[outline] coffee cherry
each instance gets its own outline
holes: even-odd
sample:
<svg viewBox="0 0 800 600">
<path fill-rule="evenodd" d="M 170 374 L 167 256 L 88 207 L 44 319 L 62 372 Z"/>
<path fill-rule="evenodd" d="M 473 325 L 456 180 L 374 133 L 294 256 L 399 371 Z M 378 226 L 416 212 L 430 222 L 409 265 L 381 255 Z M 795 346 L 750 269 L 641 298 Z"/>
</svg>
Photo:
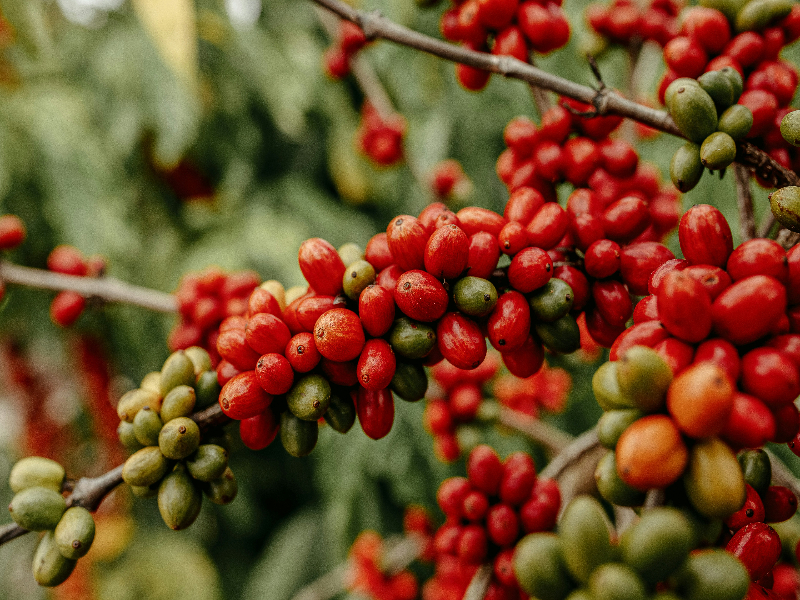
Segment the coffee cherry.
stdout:
<svg viewBox="0 0 800 600">
<path fill-rule="evenodd" d="M 349 361 L 358 357 L 365 343 L 364 331 L 359 318 L 357 314 L 347 309 L 341 308 L 336 308 L 326 312 L 318 319 L 314 328 L 314 341 L 319 352 L 323 357 L 336 361 Z"/>
<path fill-rule="evenodd" d="M 65 477 L 64 467 L 57 462 L 48 458 L 31 456 L 21 459 L 13 465 L 9 475 L 9 486 L 12 492 L 16 493 L 31 487 L 44 487 L 60 493 Z"/>
<path fill-rule="evenodd" d="M 636 420 L 622 435 L 616 445 L 618 472 L 623 481 L 635 488 L 643 491 L 653 488 L 664 488 L 681 476 L 688 461 L 688 451 L 673 420 L 663 415 L 652 415 Z"/>
<path fill-rule="evenodd" d="M 20 218 L 15 215 L 7 214 L 0 217 L 0 250 L 10 250 L 15 248 L 23 242 L 26 236 L 26 230 L 24 224 Z"/>
<path fill-rule="evenodd" d="M 733 407 L 733 385 L 721 369 L 709 363 L 699 363 L 681 373 L 671 384 L 667 396 L 667 408 L 681 431 L 690 437 L 703 438 L 718 434 L 724 427 Z"/>
<path fill-rule="evenodd" d="M 387 389 L 373 391 L 360 387 L 356 401 L 356 408 L 359 421 L 364 432 L 369 437 L 376 440 L 385 437 L 392 428 L 395 410 L 393 397 L 391 391 Z"/>
<path fill-rule="evenodd" d="M 53 587 L 61 584 L 69 577 L 77 564 L 77 560 L 66 558 L 61 554 L 57 545 L 52 531 L 47 531 L 40 541 L 34 554 L 32 567 L 34 578 L 39 585 L 47 587 Z"/>
<path fill-rule="evenodd" d="M 224 385 L 219 396 L 219 404 L 225 414 L 233 419 L 240 420 L 255 416 L 264 411 L 272 403 L 272 396 L 265 392 L 258 383 L 258 377 L 255 371 L 246 371 L 235 376 Z"/>
<path fill-rule="evenodd" d="M 497 238 L 490 233 L 486 232 L 478 232 L 470 237 L 469 254 L 467 264 L 467 274 L 475 277 L 488 278 L 496 268 L 500 254 Z"/>
<path fill-rule="evenodd" d="M 730 448 L 721 440 L 712 437 L 696 441 L 691 450 L 687 468 L 683 480 L 688 497 L 697 512 L 709 518 L 725 519 L 743 506 L 746 496 L 745 482 L 739 464 Z"/>
<path fill-rule="evenodd" d="M 464 369 L 474 369 L 482 363 L 486 355 L 486 344 L 483 333 L 474 321 L 459 313 L 451 312 L 444 315 L 437 325 L 436 334 L 439 349 L 444 357 L 455 366 Z"/>
<path fill-rule="evenodd" d="M 275 395 L 279 395 L 284 394 L 290 390 L 294 381 L 294 372 L 290 363 L 283 355 L 276 353 L 265 354 L 259 359 L 255 370 L 259 384 L 268 394 Z"/>
<path fill-rule="evenodd" d="M 395 302 L 403 313 L 415 320 L 425 322 L 433 322 L 439 319 L 446 311 L 449 300 L 447 292 L 439 281 L 427 272 L 419 270 L 411 270 L 403 274 L 398 280 L 394 294 Z"/>
<path fill-rule="evenodd" d="M 771 523 L 777 523 L 785 521 L 791 518 L 797 512 L 797 498 L 792 490 L 783 486 L 769 486 L 763 495 L 764 515 L 764 522 Z"/>
<path fill-rule="evenodd" d="M 305 373 L 310 371 L 317 366 L 321 359 L 321 355 L 315 343 L 313 334 L 306 332 L 298 334 L 291 338 L 285 349 L 285 356 L 294 370 L 300 373 Z"/>
<path fill-rule="evenodd" d="M 367 341 L 359 358 L 357 368 L 359 384 L 369 390 L 376 391 L 386 388 L 394 377 L 396 365 L 394 354 L 389 343 L 382 339 L 374 339 Z"/>
</svg>

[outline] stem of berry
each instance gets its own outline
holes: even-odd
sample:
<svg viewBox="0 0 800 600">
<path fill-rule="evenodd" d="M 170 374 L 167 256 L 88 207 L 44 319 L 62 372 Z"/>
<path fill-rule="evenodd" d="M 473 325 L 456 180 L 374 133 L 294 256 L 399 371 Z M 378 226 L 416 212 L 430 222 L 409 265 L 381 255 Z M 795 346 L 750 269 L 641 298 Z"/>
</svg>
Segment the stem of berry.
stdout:
<svg viewBox="0 0 800 600">
<path fill-rule="evenodd" d="M 498 420 L 502 424 L 523 434 L 545 447 L 552 457 L 557 455 L 567 448 L 574 440 L 572 436 L 540 420 L 506 407 L 501 407 Z"/>
<path fill-rule="evenodd" d="M 749 170 L 741 164 L 734 164 L 734 174 L 737 192 L 737 199 L 739 218 L 740 234 L 743 242 L 752 239 L 755 235 L 755 223 L 750 185 L 751 176 Z"/>
<path fill-rule="evenodd" d="M 132 304 L 160 312 L 174 313 L 178 310 L 176 297 L 170 294 L 138 286 L 110 277 L 81 277 L 57 273 L 50 271 L 17 265 L 6 261 L 0 261 L 0 281 L 44 289 L 74 291 L 88 298 L 97 298 L 105 301 Z"/>
<path fill-rule="evenodd" d="M 484 564 L 477 570 L 470 583 L 463 597 L 463 600 L 483 600 L 490 584 L 492 573 L 492 565 L 488 564 Z"/>
</svg>

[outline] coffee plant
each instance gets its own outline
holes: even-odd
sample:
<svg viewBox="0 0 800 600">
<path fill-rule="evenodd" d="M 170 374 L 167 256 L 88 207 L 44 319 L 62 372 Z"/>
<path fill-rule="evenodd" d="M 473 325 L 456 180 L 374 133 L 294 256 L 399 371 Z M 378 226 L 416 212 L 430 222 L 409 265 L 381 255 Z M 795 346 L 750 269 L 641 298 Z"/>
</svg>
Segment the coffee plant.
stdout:
<svg viewBox="0 0 800 600">
<path fill-rule="evenodd" d="M 800 111 L 796 111 L 800 6 L 791 0 L 652 0 L 473 0 L 431 1 L 253 0 L 149 2 L 11 0 L 0 11 L 0 497 L 9 507 L 0 527 L 0 598 L 225 598 L 427 600 L 790 600 L 800 598 L 800 409 Z"/>
</svg>

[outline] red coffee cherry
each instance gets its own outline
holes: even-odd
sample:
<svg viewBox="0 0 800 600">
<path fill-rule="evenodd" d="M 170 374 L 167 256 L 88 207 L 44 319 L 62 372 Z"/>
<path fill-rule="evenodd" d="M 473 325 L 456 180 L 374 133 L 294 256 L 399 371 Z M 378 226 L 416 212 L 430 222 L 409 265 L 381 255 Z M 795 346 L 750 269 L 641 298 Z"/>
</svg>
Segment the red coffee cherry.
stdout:
<svg viewBox="0 0 800 600">
<path fill-rule="evenodd" d="M 625 354 L 625 352 L 633 346 L 640 345 L 652 348 L 662 341 L 668 338 L 669 334 L 660 321 L 656 320 L 650 320 L 635 325 L 627 329 L 617 337 L 610 349 L 609 360 L 615 361 Z"/>
<path fill-rule="evenodd" d="M 796 334 L 788 334 L 784 335 L 780 335 L 770 339 L 768 345 L 782 352 L 792 360 L 796 367 L 800 370 L 800 335 Z"/>
<path fill-rule="evenodd" d="M 332 309 L 338 307 L 335 296 L 319 295 L 314 296 L 308 296 L 300 300 L 296 306 L 295 311 L 295 317 L 302 330 L 307 331 L 313 331 L 317 320 L 325 313 Z"/>
<path fill-rule="evenodd" d="M 773 326 L 786 311 L 786 290 L 775 278 L 761 275 L 756 275 L 739 281 L 730 286 L 717 297 L 712 306 L 712 313 L 714 332 L 737 345 L 750 343 L 769 333 Z"/>
<path fill-rule="evenodd" d="M 609 277 L 618 271 L 621 263 L 620 253 L 621 249 L 617 243 L 607 239 L 602 239 L 595 242 L 586 250 L 584 260 L 584 266 L 587 274 L 593 277 L 600 279 Z"/>
<path fill-rule="evenodd" d="M 273 315 L 279 318 L 282 316 L 282 311 L 278 302 L 270 292 L 266 289 L 258 287 L 251 294 L 248 300 L 247 316 L 250 317 L 260 313 L 264 313 Z"/>
<path fill-rule="evenodd" d="M 532 376 L 540 370 L 544 361 L 544 348 L 540 342 L 529 335 L 524 344 L 520 348 L 501 353 L 504 364 L 512 374 L 520 378 L 526 378 Z"/>
<path fill-rule="evenodd" d="M 248 371 L 254 369 L 257 362 L 261 354 L 253 349 L 247 342 L 246 335 L 246 330 L 242 328 L 232 328 L 221 331 L 217 341 L 216 348 L 221 357 L 229 362 L 241 371 Z"/>
<path fill-rule="evenodd" d="M 504 141 L 507 147 L 514 150 L 521 156 L 529 156 L 535 147 L 538 141 L 537 133 L 538 129 L 535 123 L 526 116 L 519 116 L 512 119 L 506 126 L 503 133 Z M 505 218 L 512 219 L 506 213 Z"/>
<path fill-rule="evenodd" d="M 0 217 L 0 250 L 9 250 L 17 247 L 23 242 L 26 236 L 26 230 L 24 224 L 20 218 L 15 215 L 7 214 Z"/>
<path fill-rule="evenodd" d="M 420 213 L 417 218 L 419 222 L 426 230 L 430 235 L 434 232 L 436 228 L 434 224 L 437 218 L 441 213 L 449 210 L 445 204 L 441 202 L 434 202 L 427 205 Z"/>
<path fill-rule="evenodd" d="M 552 276 L 552 262 L 547 252 L 537 247 L 529 247 L 518 253 L 512 260 L 508 270 L 509 283 L 517 290 L 523 293 L 528 293 L 544 285 Z"/>
<path fill-rule="evenodd" d="M 310 371 L 315 368 L 320 361 L 322 357 L 316 346 L 313 333 L 307 332 L 303 332 L 292 337 L 286 347 L 284 354 L 294 370 L 300 373 L 305 373 Z"/>
<path fill-rule="evenodd" d="M 320 294 L 335 296 L 342 291 L 342 280 L 346 268 L 335 248 L 328 242 L 320 238 L 312 238 L 301 243 L 298 253 L 298 260 L 302 274 L 316 292 Z"/>
<path fill-rule="evenodd" d="M 573 311 L 578 311 L 582 310 L 588 301 L 590 292 L 589 283 L 584 273 L 575 267 L 568 265 L 555 267 L 553 276 L 566 282 L 571 288 L 573 292 Z"/>
<path fill-rule="evenodd" d="M 489 539 L 494 543 L 502 548 L 511 546 L 516 542 L 519 535 L 519 521 L 513 508 L 506 504 L 495 504 L 490 508 L 486 518 L 486 527 Z"/>
<path fill-rule="evenodd" d="M 657 294 L 663 280 L 667 273 L 674 270 L 682 270 L 688 267 L 689 263 L 685 260 L 681 259 L 672 259 L 667 261 L 652 272 L 648 284 L 648 290 L 650 294 L 655 295 Z"/>
<path fill-rule="evenodd" d="M 514 506 L 522 505 L 529 497 L 536 481 L 536 474 L 535 465 L 530 455 L 524 452 L 514 452 L 506 458 L 503 464 L 503 471 L 500 484 L 499 493 L 500 500 L 505 503 Z"/>
<path fill-rule="evenodd" d="M 541 193 L 536 189 L 529 187 L 522 187 L 515 190 L 510 196 L 505 206 L 504 217 L 509 221 L 514 221 L 524 225 L 528 223 L 538 211 L 544 203 L 544 199 Z"/>
<path fill-rule="evenodd" d="M 458 543 L 458 556 L 464 563 L 477 565 L 482 563 L 486 557 L 488 552 L 488 543 L 486 531 L 481 525 L 466 525 L 462 530 Z"/>
<path fill-rule="evenodd" d="M 653 272 L 667 262 L 674 259 L 674 254 L 663 244 L 656 242 L 640 242 L 629 244 L 620 250 L 620 270 L 622 278 L 633 295 L 648 295 L 648 285 Z"/>
<path fill-rule="evenodd" d="M 216 369 L 218 383 L 223 386 L 235 376 L 241 373 L 239 370 L 226 360 L 221 360 Z"/>
<path fill-rule="evenodd" d="M 625 196 L 608 207 L 603 214 L 602 220 L 604 229 L 607 237 L 620 243 L 630 242 L 645 230 L 650 223 L 650 213 L 647 203 L 638 196 Z"/>
<path fill-rule="evenodd" d="M 710 362 L 718 366 L 727 374 L 731 381 L 738 381 L 741 365 L 739 356 L 735 346 L 728 341 L 720 338 L 716 338 L 706 340 L 699 344 L 696 349 L 694 359 L 695 363 L 706 362 Z"/>
<path fill-rule="evenodd" d="M 707 264 L 724 268 L 733 248 L 732 234 L 729 225 L 720 211 L 713 206 L 701 204 L 690 208 L 681 219 L 679 226 L 679 239 L 681 248 L 687 261 L 691 264 Z"/>
<path fill-rule="evenodd" d="M 696 343 L 709 336 L 712 324 L 711 301 L 704 287 L 694 279 L 682 271 L 671 271 L 665 276 L 657 294 L 659 314 L 660 319 L 668 331 L 673 335 L 683 340 Z"/>
<path fill-rule="evenodd" d="M 256 373 L 259 385 L 270 395 L 279 395 L 287 393 L 292 386 L 294 379 L 294 372 L 290 363 L 283 355 L 275 353 L 270 353 L 262 355 L 256 366 Z"/>
<path fill-rule="evenodd" d="M 337 308 L 326 312 L 317 320 L 314 330 L 314 341 L 318 350 L 323 357 L 339 362 L 349 361 L 358 357 L 365 343 L 364 331 L 359 318 L 357 314 L 347 309 Z"/>
<path fill-rule="evenodd" d="M 664 48 L 664 59 L 668 67 L 680 77 L 697 78 L 702 74 L 708 60 L 708 56 L 702 46 L 696 40 L 682 35 L 671 40 Z"/>
<path fill-rule="evenodd" d="M 491 76 L 491 72 L 470 66 L 459 62 L 456 66 L 456 74 L 457 80 L 462 87 L 469 91 L 480 91 L 487 85 Z M 481 45 L 465 43 L 466 46 L 473 50 L 482 51 Z"/>
<path fill-rule="evenodd" d="M 469 255 L 467 265 L 467 275 L 483 278 L 488 278 L 496 268 L 500 254 L 497 238 L 488 232 L 479 232 L 470 237 Z"/>
<path fill-rule="evenodd" d="M 508 548 L 499 552 L 494 561 L 493 567 L 493 571 L 496 578 L 502 585 L 515 588 L 518 584 L 513 569 L 513 560 L 514 548 Z"/>
<path fill-rule="evenodd" d="M 599 345 L 603 347 L 610 348 L 614 342 L 624 330 L 624 327 L 617 326 L 613 326 L 607 322 L 596 308 L 592 308 L 586 312 L 586 329 L 593 340 Z"/>
<path fill-rule="evenodd" d="M 359 316 L 364 328 L 370 336 L 377 337 L 384 335 L 390 328 L 394 319 L 395 311 L 394 295 L 379 285 L 370 285 L 361 292 L 359 299 Z"/>
<path fill-rule="evenodd" d="M 86 299 L 78 293 L 73 291 L 66 290 L 58 293 L 51 303 L 50 308 L 50 316 L 53 322 L 62 327 L 70 327 L 75 323 L 82 313 L 86 305 Z"/>
<path fill-rule="evenodd" d="M 471 319 L 459 313 L 451 312 L 444 315 L 437 325 L 436 333 L 438 346 L 443 356 L 456 367 L 464 369 L 474 369 L 482 363 L 486 355 L 486 343 L 480 327 Z"/>
<path fill-rule="evenodd" d="M 320 363 L 323 372 L 331 384 L 347 387 L 355 386 L 358 382 L 357 363 L 355 360 L 347 361 L 334 361 L 328 358 L 322 357 Z"/>
<path fill-rule="evenodd" d="M 563 148 L 563 164 L 562 168 L 565 178 L 571 183 L 577 187 L 586 185 L 589 178 L 599 165 L 601 159 L 597 145 L 594 141 L 585 137 L 576 137 L 567 141 Z"/>
<path fill-rule="evenodd" d="M 538 479 L 534 485 L 530 498 L 522 507 L 520 511 L 520 519 L 525 533 L 531 533 L 551 530 L 555 526 L 557 516 L 560 509 L 561 501 L 560 491 L 556 482 L 551 479 Z"/>
<path fill-rule="evenodd" d="M 764 523 L 751 523 L 738 530 L 726 546 L 726 550 L 735 556 L 743 563 L 749 574 L 752 581 L 757 581 L 766 575 L 776 564 L 781 552 L 781 543 L 778 534 L 769 526 Z"/>
<path fill-rule="evenodd" d="M 753 124 L 749 132 L 746 137 L 751 138 L 759 136 L 765 133 L 771 126 L 774 120 L 774 116 L 778 108 L 778 103 L 776 98 L 771 92 L 762 90 L 748 90 L 743 93 L 739 99 L 738 103 L 747 107 L 753 115 Z"/>
<path fill-rule="evenodd" d="M 437 501 L 440 507 L 447 517 L 458 519 L 461 516 L 463 503 L 465 498 L 472 488 L 468 479 L 464 477 L 452 477 L 443 481 L 437 492 Z"/>
<path fill-rule="evenodd" d="M 228 381 L 223 387 L 220 393 L 219 400 L 220 407 L 225 415 L 236 420 L 240 420 L 256 416 L 268 408 L 272 401 L 272 396 L 263 390 L 260 385 L 255 371 L 250 370 L 239 374 Z"/>
<path fill-rule="evenodd" d="M 280 422 L 269 407 L 257 415 L 241 420 L 239 426 L 239 431 L 240 437 L 245 446 L 252 450 L 260 450 L 265 448 L 273 442 L 277 435 L 280 428 Z"/>
<path fill-rule="evenodd" d="M 512 290 L 500 296 L 487 322 L 487 337 L 494 348 L 502 352 L 509 352 L 523 346 L 528 338 L 531 325 L 530 308 L 526 298 L 520 293 Z"/>
<path fill-rule="evenodd" d="M 463 502 L 463 508 L 462 513 L 463 517 L 470 521 L 477 522 L 481 521 L 486 514 L 489 508 L 489 502 L 486 494 L 478 490 L 473 490 L 466 495 Z"/>
<path fill-rule="evenodd" d="M 633 319 L 634 325 L 653 320 L 658 320 L 658 315 L 657 300 L 656 296 L 650 295 L 643 298 L 634 306 Z"/>
<path fill-rule="evenodd" d="M 602 218 L 588 213 L 584 213 L 570 218 L 569 231 L 575 242 L 575 246 L 579 249 L 585 252 L 592 244 L 605 238 L 605 227 L 604 229 Z"/>
<path fill-rule="evenodd" d="M 765 514 L 764 521 L 768 523 L 775 523 L 785 521 L 793 517 L 797 510 L 797 498 L 792 490 L 783 486 L 770 486 L 764 494 L 763 499 L 764 510 Z"/>
<path fill-rule="evenodd" d="M 747 353 L 742 357 L 741 366 L 741 386 L 744 391 L 757 397 L 763 401 L 769 406 L 774 407 L 793 402 L 800 393 L 800 374 L 791 359 L 783 353 L 772 348 L 757 348 Z"/>
<path fill-rule="evenodd" d="M 592 285 L 592 295 L 597 309 L 600 313 L 605 321 L 613 327 L 623 327 L 629 318 L 632 316 L 633 310 L 632 302 L 627 290 L 622 283 L 614 280 L 597 280 Z M 709 319 L 709 329 L 710 327 L 710 317 Z"/>
<path fill-rule="evenodd" d="M 248 346 L 258 353 L 263 354 L 276 353 L 283 354 L 288 343 L 291 338 L 291 334 L 286 324 L 279 318 L 271 314 L 259 312 L 248 319 L 245 331 L 245 339 Z"/>
<path fill-rule="evenodd" d="M 512 21 L 516 13 L 518 5 L 518 0 L 478 0 L 479 7 L 478 16 L 479 20 L 488 28 L 496 30 L 500 30 L 508 26 Z"/>
<path fill-rule="evenodd" d="M 477 385 L 470 383 L 465 383 L 454 388 L 450 391 L 449 406 L 452 417 L 455 421 L 462 422 L 469 422 L 475 419 L 482 400 L 483 400 L 481 390 Z"/>
<path fill-rule="evenodd" d="M 360 386 L 357 393 L 356 406 L 358 419 L 365 434 L 372 439 L 380 439 L 387 435 L 391 429 L 393 424 L 395 408 L 392 393 L 388 388 L 376 391 L 368 390 Z"/>
<path fill-rule="evenodd" d="M 373 236 L 367 244 L 365 251 L 365 259 L 372 264 L 376 271 L 379 272 L 393 264 L 395 261 L 388 244 L 387 234 L 384 231 Z"/>
<path fill-rule="evenodd" d="M 374 391 L 386 388 L 394 376 L 396 365 L 396 361 L 393 350 L 387 341 L 381 338 L 368 340 L 364 346 L 357 364 L 358 381 L 364 388 Z"/>
<path fill-rule="evenodd" d="M 397 283 L 397 281 L 404 271 L 397 264 L 393 264 L 380 272 L 376 277 L 375 284 L 376 284 L 393 294 Z"/>
<path fill-rule="evenodd" d="M 712 302 L 726 289 L 732 284 L 731 278 L 727 272 L 718 267 L 707 265 L 691 265 L 684 270 L 685 273 L 697 281 L 704 287 Z"/>
<path fill-rule="evenodd" d="M 567 214 L 561 206 L 554 202 L 550 202 L 543 205 L 526 227 L 528 238 L 528 243 L 532 246 L 547 250 L 556 246 L 566 233 L 569 226 L 569 219 Z"/>
<path fill-rule="evenodd" d="M 776 421 L 774 415 L 762 401 L 755 397 L 739 392 L 734 392 L 733 401 L 733 408 L 721 433 L 723 439 L 735 448 L 760 448 L 767 442 L 773 440 L 776 435 Z"/>
<path fill-rule="evenodd" d="M 659 355 L 670 367 L 674 375 L 678 375 L 685 369 L 692 365 L 694 350 L 693 346 L 676 338 L 668 338 L 656 344 L 653 348 Z"/>
<path fill-rule="evenodd" d="M 729 41 L 731 36 L 730 28 L 727 18 L 718 10 L 700 6 L 696 6 L 688 9 L 683 15 L 683 25 L 682 32 L 700 44 L 710 54 L 715 55 L 720 53 Z"/>
<path fill-rule="evenodd" d="M 448 225 L 435 230 L 428 240 L 425 250 L 424 259 L 425 270 L 436 279 L 451 279 L 459 276 L 467 266 L 469 255 L 470 240 L 461 228 L 455 225 Z"/>
<path fill-rule="evenodd" d="M 475 447 L 470 454 L 467 463 L 467 473 L 470 483 L 475 487 L 490 496 L 497 496 L 499 489 L 503 473 L 502 464 L 494 449 L 484 443 Z"/>
<path fill-rule="evenodd" d="M 397 283 L 394 294 L 395 302 L 402 312 L 413 319 L 424 322 L 433 322 L 439 319 L 446 311 L 449 300 L 447 292 L 439 281 L 426 271 L 412 270 L 401 275 Z"/>
<path fill-rule="evenodd" d="M 625 178 L 633 176 L 637 169 L 639 158 L 637 152 L 627 141 L 619 139 L 605 139 L 598 146 L 602 168 L 614 177 Z"/>
<path fill-rule="evenodd" d="M 431 400 L 426 404 L 423 416 L 423 423 L 426 430 L 432 435 L 440 435 L 450 433 L 453 427 L 453 422 L 449 408 L 448 403 L 442 400 Z"/>
<path fill-rule="evenodd" d="M 528 237 L 526 229 L 524 225 L 515 221 L 511 221 L 503 227 L 498 238 L 499 247 L 502 252 L 508 255 L 513 256 L 523 249 L 528 246 Z"/>
<path fill-rule="evenodd" d="M 459 210 L 456 215 L 461 223 L 461 228 L 468 236 L 472 236 L 480 232 L 487 232 L 496 238 L 507 222 L 505 218 L 490 210 L 479 207 L 471 206 Z"/>
<path fill-rule="evenodd" d="M 66 245 L 59 245 L 50 252 L 47 261 L 47 268 L 52 271 L 64 274 L 78 276 L 87 276 L 88 268 L 83 255 L 81 251 L 72 246 Z"/>
<path fill-rule="evenodd" d="M 726 269 L 732 280 L 737 281 L 753 275 L 765 275 L 773 277 L 783 284 L 787 285 L 789 278 L 789 267 L 786 252 L 781 245 L 773 240 L 765 239 L 753 239 L 745 242 L 735 249 L 730 256 L 727 263 Z"/>
<path fill-rule="evenodd" d="M 746 483 L 746 497 L 745 502 L 742 508 L 732 515 L 725 519 L 724 523 L 726 527 L 734 532 L 751 523 L 764 522 L 765 512 L 764 505 L 760 497 L 754 488 Z"/>
<path fill-rule="evenodd" d="M 387 242 L 397 265 L 404 271 L 423 268 L 425 249 L 429 235 L 425 228 L 415 217 L 408 215 L 400 215 L 391 221 L 387 229 Z"/>
<path fill-rule="evenodd" d="M 765 45 L 763 39 L 758 33 L 751 31 L 746 31 L 732 38 L 723 49 L 722 54 L 728 56 L 737 62 L 742 68 L 747 68 L 759 62 L 763 54 Z"/>
</svg>

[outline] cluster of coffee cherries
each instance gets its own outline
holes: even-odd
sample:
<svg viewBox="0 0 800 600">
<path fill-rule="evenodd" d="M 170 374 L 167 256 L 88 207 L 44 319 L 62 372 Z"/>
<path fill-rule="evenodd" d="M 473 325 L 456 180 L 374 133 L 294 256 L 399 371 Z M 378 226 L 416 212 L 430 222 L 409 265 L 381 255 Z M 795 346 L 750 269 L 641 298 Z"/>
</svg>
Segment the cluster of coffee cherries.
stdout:
<svg viewBox="0 0 800 600">
<path fill-rule="evenodd" d="M 752 239 L 734 249 L 729 225 L 717 209 L 708 205 L 695 205 L 682 217 L 679 228 L 679 241 L 685 258 L 668 261 L 652 274 L 649 285 L 650 294 L 637 303 L 633 318 L 635 324 L 618 338 L 611 350 L 611 361 L 621 357 L 632 345 L 642 345 L 655 349 L 677 376 L 694 364 L 711 363 L 723 372 L 723 377 L 710 377 L 705 383 L 721 382 L 719 390 L 730 388 L 733 392 L 732 402 L 726 401 L 697 416 L 717 414 L 719 422 L 710 426 L 726 425 L 718 432 L 734 448 L 758 448 L 768 441 L 787 444 L 798 434 L 798 411 L 793 401 L 800 393 L 798 349 L 800 345 L 800 286 L 799 251 L 796 247 L 787 252 L 776 242 L 766 239 Z"/>
<path fill-rule="evenodd" d="M 19 246 L 24 240 L 26 236 L 26 230 L 23 222 L 18 216 L 10 214 L 0 216 L 0 251 L 12 250 Z M 0 281 L 0 300 L 2 300 L 5 294 L 5 286 L 4 282 Z"/>
<path fill-rule="evenodd" d="M 354 55 L 364 47 L 368 42 L 362 29 L 356 23 L 340 19 L 337 38 L 334 43 L 325 52 L 323 56 L 323 63 L 326 74 L 334 80 L 342 79 L 350 73 L 350 63 Z"/>
<path fill-rule="evenodd" d="M 471 192 L 472 188 L 472 184 L 470 180 L 464 172 L 460 162 L 454 159 L 446 159 L 436 164 L 433 169 L 431 175 L 431 188 L 437 200 L 441 201 L 445 203 L 456 202 L 465 199 Z"/>
<path fill-rule="evenodd" d="M 238 489 L 236 480 L 228 465 L 228 454 L 225 448 L 215 443 L 201 443 L 201 431 L 198 423 L 190 417 L 195 410 L 209 406 L 218 398 L 219 386 L 208 353 L 199 346 L 173 352 L 166 360 L 160 372 L 152 372 L 145 377 L 140 388 L 129 391 L 120 399 L 117 409 L 121 421 L 117 432 L 124 445 L 135 452 L 127 459 L 123 467 L 122 477 L 136 495 L 144 498 L 157 496 L 160 513 L 166 525 L 174 530 L 184 529 L 194 522 L 201 509 L 203 493 L 215 504 L 228 504 L 234 499 Z"/>
<path fill-rule="evenodd" d="M 533 533 L 522 539 L 516 548 L 513 565 L 519 585 L 528 595 L 545 600 L 563 600 L 567 598 L 624 598 L 632 600 L 651 598 L 654 590 L 660 591 L 655 597 L 674 598 L 716 598 L 720 600 L 745 600 L 750 586 L 750 578 L 744 564 L 734 556 L 720 548 L 692 550 L 713 541 L 713 536 L 719 533 L 719 527 L 709 533 L 695 515 L 673 507 L 658 507 L 643 511 L 640 518 L 618 538 L 600 502 L 593 497 L 581 495 L 573 499 L 566 507 L 559 521 L 557 535 L 546 533 Z"/>
<path fill-rule="evenodd" d="M 356 539 L 350 549 L 347 573 L 345 577 L 345 587 L 350 591 L 374 600 L 414 600 L 418 597 L 419 585 L 415 575 L 403 565 L 389 564 L 392 544 L 385 540 L 375 531 L 363 531 Z M 430 562 L 433 557 L 433 521 L 425 509 L 418 506 L 408 506 L 404 516 L 404 534 L 418 546 L 418 559 L 424 562 Z M 396 540 L 394 547 L 402 543 Z"/>
<path fill-rule="evenodd" d="M 739 73 L 733 67 L 725 67 L 718 71 L 708 71 L 697 79 L 679 78 L 671 83 L 665 93 L 665 102 L 669 113 L 680 130 L 689 140 L 674 153 L 670 166 L 670 178 L 680 192 L 687 192 L 697 185 L 705 168 L 711 171 L 724 171 L 735 159 L 737 150 L 736 141 L 744 138 L 753 127 L 753 114 L 747 106 L 736 103 L 742 93 L 743 82 Z"/>
<path fill-rule="evenodd" d="M 442 14 L 439 28 L 446 39 L 460 43 L 472 50 L 489 51 L 496 55 L 508 55 L 527 63 L 531 50 L 545 54 L 562 47 L 568 42 L 570 35 L 570 26 L 559 0 L 468 0 L 453 2 L 453 6 Z M 490 72 L 459 63 L 455 68 L 458 81 L 466 90 L 477 91 L 485 87 L 490 77 Z"/>
<path fill-rule="evenodd" d="M 402 161 L 404 156 L 403 147 L 403 141 L 407 127 L 407 123 L 404 117 L 398 113 L 387 115 L 381 115 L 378 111 L 369 101 L 365 101 L 362 107 L 360 124 L 356 132 L 356 143 L 361 153 L 377 165 L 383 167 L 388 167 L 396 165 Z"/>
<path fill-rule="evenodd" d="M 260 277 L 253 271 L 226 272 L 219 267 L 211 266 L 201 271 L 185 275 L 181 280 L 175 293 L 177 300 L 180 320 L 169 334 L 168 345 L 172 351 L 198 346 L 205 349 L 212 358 L 212 364 L 216 365 L 220 361 L 216 349 L 220 323 L 226 318 L 245 314 L 249 297 L 253 291 L 261 282 Z"/>
<path fill-rule="evenodd" d="M 434 536 L 436 573 L 424 586 L 423 595 L 426 600 L 443 600 L 462 597 L 473 576 L 482 563 L 493 564 L 493 573 L 485 598 L 494 600 L 517 599 L 520 593 L 513 567 L 514 546 L 523 534 L 551 530 L 555 525 L 561 502 L 559 488 L 555 481 L 538 479 L 533 461 L 529 455 L 523 452 L 512 453 L 503 462 L 491 447 L 479 444 L 470 454 L 467 464 L 467 478 L 456 477 L 445 480 L 438 489 L 437 500 L 447 519 Z"/>
<path fill-rule="evenodd" d="M 70 245 L 59 245 L 52 250 L 47 259 L 47 268 L 53 272 L 80 277 L 101 277 L 105 273 L 106 263 L 104 258 L 98 255 L 87 257 L 78 249 Z M 86 307 L 86 298 L 73 290 L 65 290 L 59 292 L 50 304 L 50 315 L 53 322 L 62 327 L 70 327 L 76 322 Z"/>
<path fill-rule="evenodd" d="M 93 517 L 87 509 L 77 505 L 68 507 L 62 492 L 65 476 L 64 468 L 58 462 L 42 457 L 27 457 L 17 462 L 12 469 L 9 478 L 10 489 L 15 493 L 9 506 L 12 519 L 21 527 L 30 531 L 45 532 L 38 545 L 33 560 L 33 572 L 35 580 L 42 586 L 57 586 L 68 578 L 74 569 L 78 559 L 86 555 L 94 541 L 95 525 Z"/>
<path fill-rule="evenodd" d="M 609 5 L 594 3 L 588 6 L 585 14 L 586 20 L 594 32 L 611 43 L 629 46 L 634 40 L 653 41 L 663 46 L 679 34 L 678 14 L 682 5 L 674 0 L 652 0 L 645 8 L 630 0 L 613 0 Z"/>
</svg>

